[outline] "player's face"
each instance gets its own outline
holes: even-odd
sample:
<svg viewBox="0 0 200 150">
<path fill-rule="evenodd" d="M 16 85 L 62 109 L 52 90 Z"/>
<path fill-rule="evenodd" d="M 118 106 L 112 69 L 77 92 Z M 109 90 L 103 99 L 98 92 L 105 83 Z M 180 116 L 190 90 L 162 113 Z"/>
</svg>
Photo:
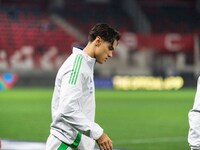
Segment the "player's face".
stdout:
<svg viewBox="0 0 200 150">
<path fill-rule="evenodd" d="M 110 43 L 106 41 L 101 40 L 100 46 L 98 47 L 95 53 L 95 57 L 97 62 L 101 64 L 102 64 L 108 60 L 108 58 L 112 57 L 113 55 L 114 48 L 115 50 L 118 44 L 119 43 L 115 40 L 113 43 L 113 45 Z"/>
</svg>

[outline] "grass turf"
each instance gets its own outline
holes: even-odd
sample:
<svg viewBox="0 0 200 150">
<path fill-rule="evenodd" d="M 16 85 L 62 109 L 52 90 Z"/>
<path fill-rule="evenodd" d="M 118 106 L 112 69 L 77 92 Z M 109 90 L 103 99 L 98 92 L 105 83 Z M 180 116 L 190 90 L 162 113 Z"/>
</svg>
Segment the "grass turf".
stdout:
<svg viewBox="0 0 200 150">
<path fill-rule="evenodd" d="M 112 139 L 114 147 L 130 150 L 178 150 L 176 149 L 184 150 L 189 149 L 187 141 L 188 126 L 188 119 L 187 114 L 190 108 L 192 107 L 195 94 L 195 89 L 185 89 L 178 91 L 126 91 L 104 90 L 96 90 L 96 101 L 97 105 L 96 114 L 96 121 L 103 127 L 105 131 Z M 40 141 L 45 141 L 49 133 L 49 126 L 51 121 L 50 110 L 51 100 L 53 89 L 31 88 L 13 88 L 15 89 L 0 92 L 0 137 L 3 138 L 19 140 Z"/>
</svg>

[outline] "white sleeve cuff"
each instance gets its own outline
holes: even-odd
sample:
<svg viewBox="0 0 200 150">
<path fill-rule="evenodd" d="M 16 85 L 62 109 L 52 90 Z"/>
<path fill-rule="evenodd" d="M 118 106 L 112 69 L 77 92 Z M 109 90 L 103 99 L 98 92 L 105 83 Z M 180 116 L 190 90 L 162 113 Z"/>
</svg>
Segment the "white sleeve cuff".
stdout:
<svg viewBox="0 0 200 150">
<path fill-rule="evenodd" d="M 95 123 L 92 131 L 90 137 L 94 139 L 95 140 L 99 139 L 102 134 L 103 134 L 103 130 L 99 125 Z"/>
</svg>

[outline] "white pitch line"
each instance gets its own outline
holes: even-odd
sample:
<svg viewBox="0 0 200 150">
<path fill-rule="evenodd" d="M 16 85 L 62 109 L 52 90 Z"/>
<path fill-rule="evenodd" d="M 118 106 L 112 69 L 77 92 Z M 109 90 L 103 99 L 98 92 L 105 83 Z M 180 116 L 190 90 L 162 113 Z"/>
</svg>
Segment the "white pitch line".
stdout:
<svg viewBox="0 0 200 150">
<path fill-rule="evenodd" d="M 159 137 L 161 138 L 157 138 L 141 139 L 135 139 L 119 140 L 112 143 L 115 144 L 145 144 L 160 143 L 165 143 L 174 142 L 172 143 L 177 142 L 187 142 L 187 137 Z"/>
</svg>

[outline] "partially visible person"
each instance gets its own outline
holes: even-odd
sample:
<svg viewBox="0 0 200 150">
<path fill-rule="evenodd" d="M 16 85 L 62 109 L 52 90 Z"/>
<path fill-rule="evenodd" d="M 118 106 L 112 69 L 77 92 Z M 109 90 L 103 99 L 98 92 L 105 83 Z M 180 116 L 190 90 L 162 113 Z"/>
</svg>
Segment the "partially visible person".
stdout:
<svg viewBox="0 0 200 150">
<path fill-rule="evenodd" d="M 102 64 L 112 57 L 113 50 L 117 47 L 120 36 L 119 32 L 114 29 L 107 24 L 100 23 L 95 25 L 89 32 L 88 42 L 85 48 L 81 49 L 76 47 L 73 48 L 73 52 L 67 59 L 60 68 L 57 74 L 55 82 L 55 86 L 52 101 L 52 121 L 51 125 L 50 134 L 47 140 L 46 146 L 46 150 L 94 150 L 96 141 L 100 148 L 100 150 L 112 150 L 113 148 L 112 141 L 100 125 L 95 122 L 95 100 L 94 71 L 94 67 L 96 62 Z"/>
<path fill-rule="evenodd" d="M 197 88 L 195 97 L 193 107 L 189 112 L 188 116 L 189 118 L 189 126 L 190 126 L 188 135 L 188 139 L 189 145 L 191 149 L 192 150 L 200 150 L 200 78 L 199 76 L 197 83 Z"/>
</svg>

